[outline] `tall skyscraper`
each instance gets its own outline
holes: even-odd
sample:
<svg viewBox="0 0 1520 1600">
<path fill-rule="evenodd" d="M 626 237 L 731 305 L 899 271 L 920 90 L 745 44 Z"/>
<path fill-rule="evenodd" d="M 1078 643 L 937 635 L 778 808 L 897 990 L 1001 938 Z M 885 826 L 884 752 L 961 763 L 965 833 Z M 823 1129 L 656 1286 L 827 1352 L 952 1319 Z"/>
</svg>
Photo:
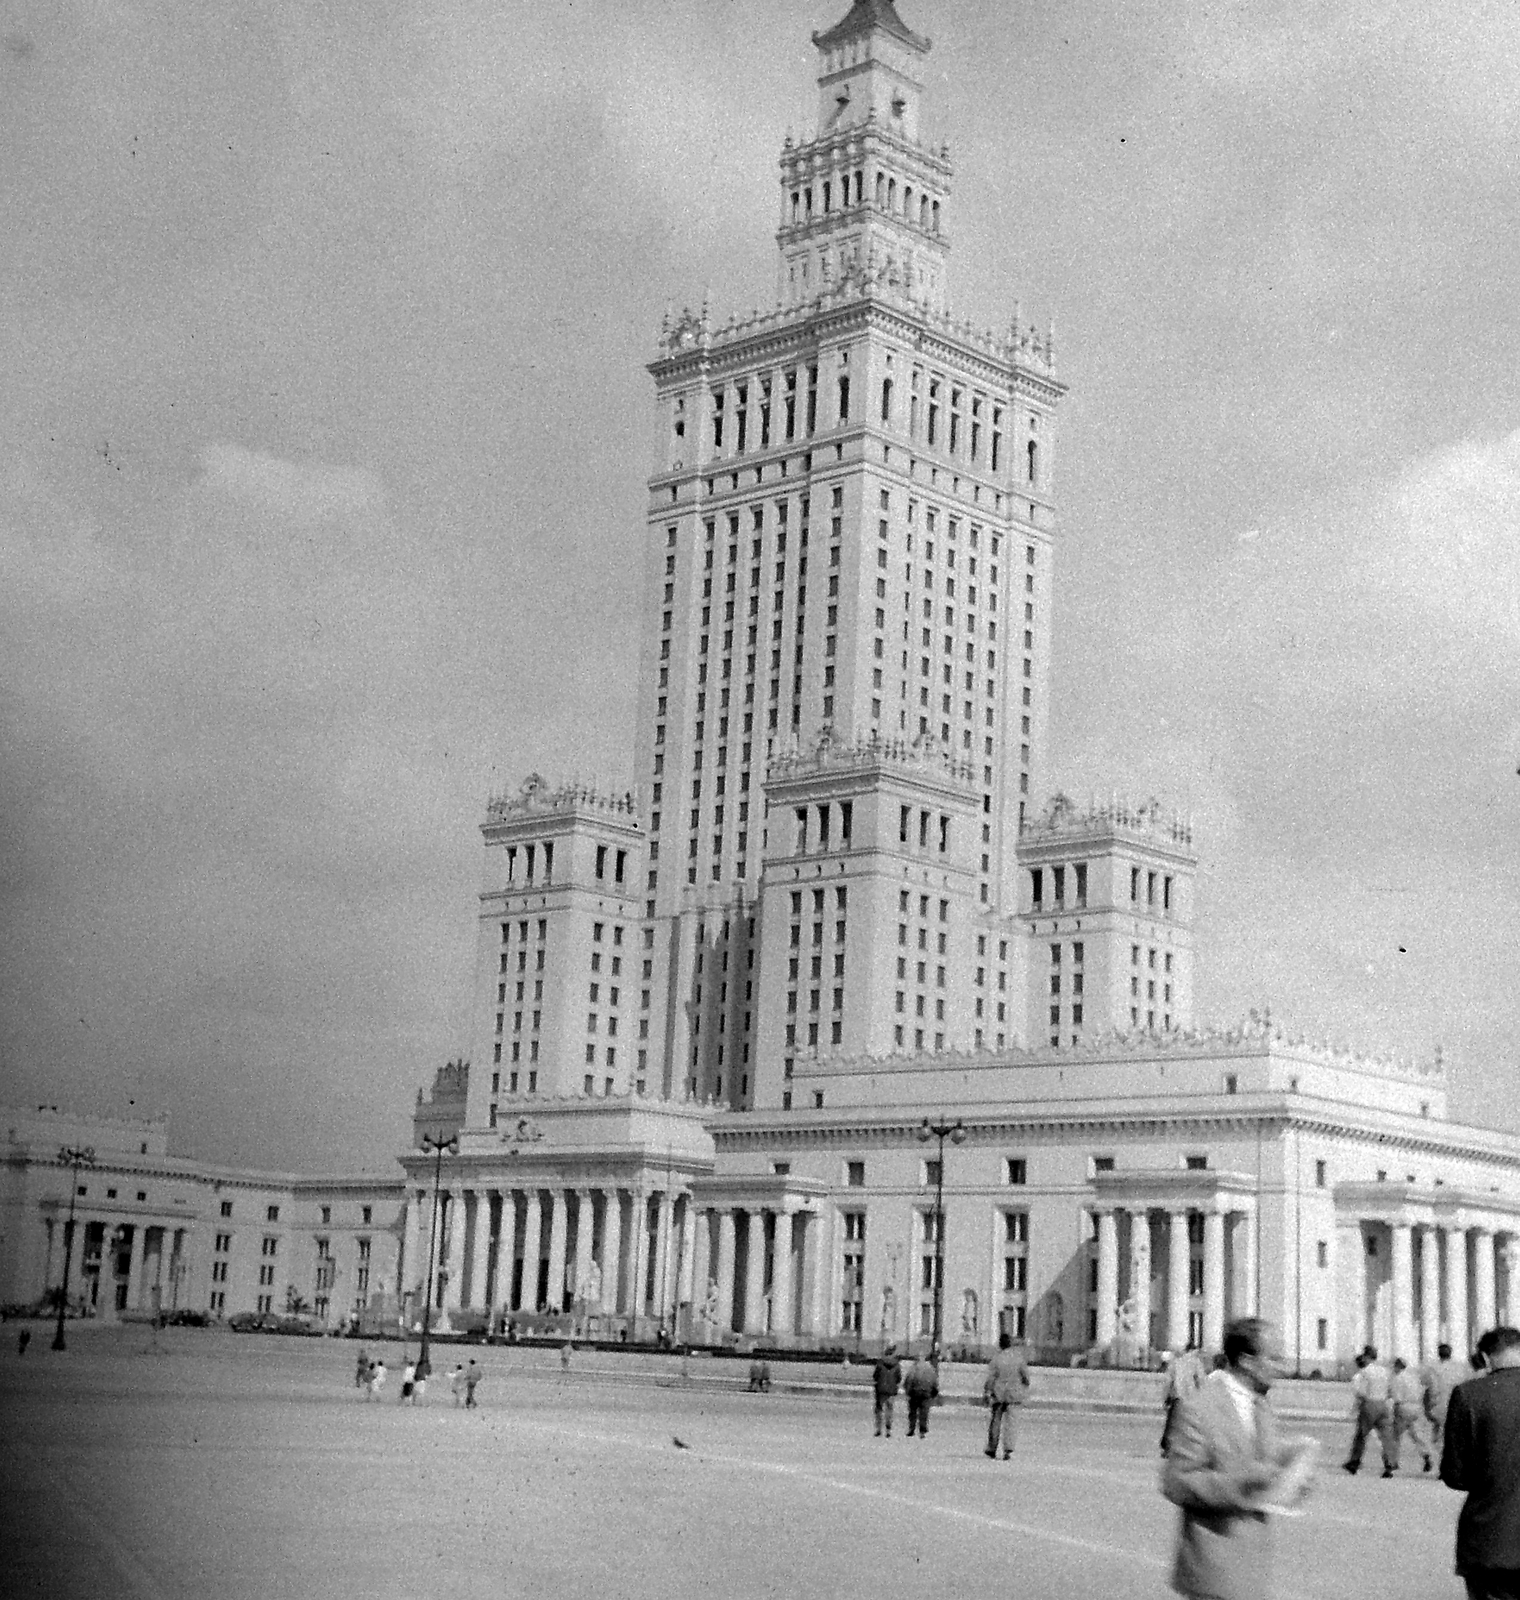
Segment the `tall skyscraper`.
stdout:
<svg viewBox="0 0 1520 1600">
<path fill-rule="evenodd" d="M 777 309 L 715 327 L 708 306 L 665 327 L 654 373 L 660 442 L 649 494 L 636 769 L 648 815 L 642 934 L 650 972 L 640 1019 L 646 1063 L 659 1062 L 662 1086 L 739 1106 L 782 1102 L 784 1061 L 793 1052 L 948 1048 L 1001 1041 L 1015 1026 L 988 1026 L 936 956 L 968 982 L 978 952 L 1004 947 L 1020 994 L 1017 847 L 1020 825 L 1042 783 L 1048 696 L 1055 422 L 1061 395 L 1050 338 L 1018 325 L 986 333 L 949 313 L 950 165 L 948 146 L 928 135 L 922 68 L 931 44 L 904 24 L 890 0 L 857 0 L 841 23 L 813 38 L 819 57 L 817 132 L 781 150 Z M 799 953 L 790 943 L 794 921 L 808 940 L 821 920 L 829 937 Z"/>
</svg>

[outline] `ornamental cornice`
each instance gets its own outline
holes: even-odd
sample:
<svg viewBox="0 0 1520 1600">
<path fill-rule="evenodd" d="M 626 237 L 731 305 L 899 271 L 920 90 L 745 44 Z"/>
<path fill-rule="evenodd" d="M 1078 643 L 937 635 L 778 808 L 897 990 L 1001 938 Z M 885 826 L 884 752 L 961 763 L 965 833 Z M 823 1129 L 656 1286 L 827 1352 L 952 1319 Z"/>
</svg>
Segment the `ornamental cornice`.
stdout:
<svg viewBox="0 0 1520 1600">
<path fill-rule="evenodd" d="M 1042 362 L 1026 361 L 1033 334 L 1025 331 L 1005 340 L 948 317 L 941 324 L 914 306 L 897 303 L 869 289 L 848 299 L 818 300 L 736 320 L 703 336 L 700 341 L 668 348 L 646 366 L 660 384 L 694 374 L 727 373 L 753 364 L 757 357 L 812 346 L 854 328 L 876 326 L 928 359 L 958 365 L 969 375 L 979 372 L 989 390 L 1003 385 L 1010 394 L 1055 404 L 1068 390 Z"/>
</svg>

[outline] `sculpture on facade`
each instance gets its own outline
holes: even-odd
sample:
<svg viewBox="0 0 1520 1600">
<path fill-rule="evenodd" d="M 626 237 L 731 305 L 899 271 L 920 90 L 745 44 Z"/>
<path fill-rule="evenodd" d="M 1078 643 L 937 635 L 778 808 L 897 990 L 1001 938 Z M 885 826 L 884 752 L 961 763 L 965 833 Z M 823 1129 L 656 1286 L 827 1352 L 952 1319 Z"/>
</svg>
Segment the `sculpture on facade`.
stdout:
<svg viewBox="0 0 1520 1600">
<path fill-rule="evenodd" d="M 964 1290 L 962 1307 L 961 1326 L 962 1337 L 974 1342 L 978 1335 L 979 1321 L 979 1304 L 977 1292 L 969 1287 Z"/>
</svg>

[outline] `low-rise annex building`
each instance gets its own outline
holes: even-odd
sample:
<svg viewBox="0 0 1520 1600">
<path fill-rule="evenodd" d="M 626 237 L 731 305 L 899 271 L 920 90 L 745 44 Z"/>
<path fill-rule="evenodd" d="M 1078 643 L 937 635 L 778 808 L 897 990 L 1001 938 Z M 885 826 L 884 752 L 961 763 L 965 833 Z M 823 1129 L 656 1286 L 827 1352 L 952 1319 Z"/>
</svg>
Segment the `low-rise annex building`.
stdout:
<svg viewBox="0 0 1520 1600">
<path fill-rule="evenodd" d="M 5 1141 L 0 1176 L 0 1303 L 33 1306 L 61 1285 L 67 1256 L 69 1305 L 102 1319 L 188 1310 L 223 1317 L 242 1311 L 282 1313 L 295 1307 L 332 1326 L 356 1312 L 394 1306 L 400 1267 L 402 1184 L 395 1175 L 302 1175 L 223 1167 L 169 1154 L 169 1118 L 117 1119 L 89 1117 L 44 1107 L 0 1109 Z M 65 1153 L 88 1149 L 93 1159 L 71 1167 Z M 72 1188 L 73 1248 L 65 1250 Z"/>
</svg>

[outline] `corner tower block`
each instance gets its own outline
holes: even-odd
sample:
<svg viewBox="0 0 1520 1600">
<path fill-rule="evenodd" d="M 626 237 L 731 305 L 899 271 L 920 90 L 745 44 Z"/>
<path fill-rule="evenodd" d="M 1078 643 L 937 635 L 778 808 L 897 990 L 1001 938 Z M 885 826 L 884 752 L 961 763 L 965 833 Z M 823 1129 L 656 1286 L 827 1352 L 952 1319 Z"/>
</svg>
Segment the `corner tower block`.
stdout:
<svg viewBox="0 0 1520 1600">
<path fill-rule="evenodd" d="M 1155 801 L 1137 807 L 1118 802 L 1081 810 L 1059 795 L 1040 817 L 1027 824 L 1017 849 L 1022 876 L 1020 917 L 1029 934 L 1029 989 L 1026 1002 L 1030 1041 L 1063 1047 L 1111 1033 L 1172 1033 L 1192 1028 L 1192 944 L 1193 892 L 1197 863 L 1189 824 L 1164 817 Z"/>
</svg>

